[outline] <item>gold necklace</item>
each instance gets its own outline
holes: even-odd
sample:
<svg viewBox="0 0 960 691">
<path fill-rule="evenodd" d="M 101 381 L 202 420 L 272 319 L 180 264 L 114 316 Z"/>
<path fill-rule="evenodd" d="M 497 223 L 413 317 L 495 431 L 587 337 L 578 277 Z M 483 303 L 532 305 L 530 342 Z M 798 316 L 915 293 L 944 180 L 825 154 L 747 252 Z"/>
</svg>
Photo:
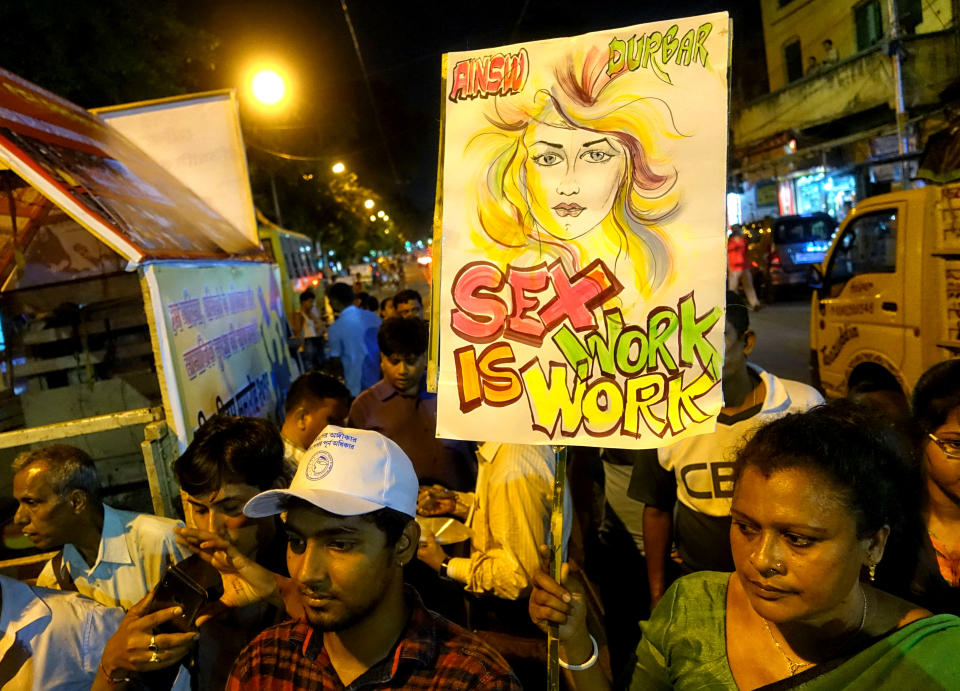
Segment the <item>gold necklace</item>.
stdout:
<svg viewBox="0 0 960 691">
<path fill-rule="evenodd" d="M 780 643 L 776 638 L 769 624 L 768 620 L 764 618 L 764 624 L 775 646 L 789 666 L 791 676 L 795 675 L 804 668 L 815 664 L 815 663 L 804 661 L 796 661 L 790 658 L 786 653 Z M 861 619 L 858 627 L 849 640 L 854 640 L 862 631 L 867 617 L 867 598 L 866 593 L 861 587 L 861 591 L 863 598 L 863 607 Z"/>
</svg>

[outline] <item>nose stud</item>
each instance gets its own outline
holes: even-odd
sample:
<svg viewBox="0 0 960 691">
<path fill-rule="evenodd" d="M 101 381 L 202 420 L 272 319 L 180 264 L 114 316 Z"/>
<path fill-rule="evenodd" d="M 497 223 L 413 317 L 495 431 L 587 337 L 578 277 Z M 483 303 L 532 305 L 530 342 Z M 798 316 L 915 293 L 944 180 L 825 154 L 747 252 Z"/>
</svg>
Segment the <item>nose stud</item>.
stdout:
<svg viewBox="0 0 960 691">
<path fill-rule="evenodd" d="M 784 569 L 783 562 L 778 560 L 770 567 L 764 570 L 763 574 L 768 577 L 779 573 L 783 573 Z"/>
</svg>

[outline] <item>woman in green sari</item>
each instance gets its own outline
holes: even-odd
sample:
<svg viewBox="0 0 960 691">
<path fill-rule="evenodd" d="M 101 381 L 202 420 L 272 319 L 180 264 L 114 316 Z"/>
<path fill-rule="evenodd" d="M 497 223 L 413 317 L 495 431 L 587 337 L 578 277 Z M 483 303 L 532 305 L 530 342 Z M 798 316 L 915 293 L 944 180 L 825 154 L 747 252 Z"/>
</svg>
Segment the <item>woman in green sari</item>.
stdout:
<svg viewBox="0 0 960 691">
<path fill-rule="evenodd" d="M 847 402 L 838 402 L 777 419 L 757 432 L 736 457 L 731 541 L 736 573 L 697 573 L 677 580 L 642 627 L 643 637 L 624 685 L 631 689 L 925 689 L 960 688 L 960 619 L 951 615 L 937 615 L 872 587 L 867 581 L 881 559 L 892 527 L 901 525 L 898 490 L 906 485 L 906 453 L 886 428 Z M 584 608 L 579 597 L 540 572 L 529 604 L 535 623 L 561 623 L 561 659 L 573 670 L 578 690 L 606 689 L 609 683 L 597 666 L 587 666 L 594 646 L 584 624 Z"/>
</svg>

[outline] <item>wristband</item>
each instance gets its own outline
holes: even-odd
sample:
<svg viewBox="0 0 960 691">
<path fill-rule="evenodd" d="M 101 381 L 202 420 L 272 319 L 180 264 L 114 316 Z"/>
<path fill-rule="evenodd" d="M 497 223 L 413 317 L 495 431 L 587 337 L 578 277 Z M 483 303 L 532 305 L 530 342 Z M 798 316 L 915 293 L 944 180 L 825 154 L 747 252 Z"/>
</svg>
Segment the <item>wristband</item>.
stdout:
<svg viewBox="0 0 960 691">
<path fill-rule="evenodd" d="M 563 668 L 572 671 L 581 671 L 586 670 L 594 666 L 598 660 L 599 656 L 599 651 L 597 641 L 592 635 L 588 634 L 590 638 L 593 648 L 592 655 L 583 663 L 574 665 L 566 662 L 558 657 L 559 665 Z"/>
</svg>

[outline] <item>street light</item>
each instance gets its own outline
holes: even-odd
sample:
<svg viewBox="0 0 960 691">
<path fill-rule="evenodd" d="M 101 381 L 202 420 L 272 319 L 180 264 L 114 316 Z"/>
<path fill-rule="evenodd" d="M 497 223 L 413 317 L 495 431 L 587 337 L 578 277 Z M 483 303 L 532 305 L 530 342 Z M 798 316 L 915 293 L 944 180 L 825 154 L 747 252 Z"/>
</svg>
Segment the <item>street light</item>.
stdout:
<svg viewBox="0 0 960 691">
<path fill-rule="evenodd" d="M 375 202 L 371 199 L 366 199 L 364 203 L 364 207 L 367 209 L 373 209 L 375 205 Z"/>
<path fill-rule="evenodd" d="M 341 174 L 346 170 L 345 165 L 341 162 L 336 162 L 332 167 L 332 172 L 336 174 Z"/>
<path fill-rule="evenodd" d="M 265 69 L 258 72 L 252 77 L 251 87 L 254 97 L 261 103 L 265 105 L 272 106 L 278 104 L 284 97 L 286 90 L 286 86 L 283 77 L 274 70 Z"/>
<path fill-rule="evenodd" d="M 377 213 L 377 217 L 383 218 L 385 214 L 386 213 L 382 210 L 379 210 Z"/>
<path fill-rule="evenodd" d="M 273 69 L 265 68 L 257 71 L 250 77 L 249 88 L 254 101 L 272 110 L 280 109 L 287 103 L 285 98 L 287 94 L 286 81 L 280 73 Z M 270 184 L 277 224 L 283 226 L 283 220 L 276 188 L 274 172 L 270 172 Z M 302 176 L 305 181 L 309 181 L 314 176 L 311 174 Z"/>
<path fill-rule="evenodd" d="M 384 222 L 385 221 L 389 221 L 389 216 L 386 214 L 384 214 L 382 218 Z"/>
<path fill-rule="evenodd" d="M 376 217 L 373 215 L 372 214 L 369 218 L 369 219 L 371 222 L 375 222 L 376 221 Z"/>
</svg>

